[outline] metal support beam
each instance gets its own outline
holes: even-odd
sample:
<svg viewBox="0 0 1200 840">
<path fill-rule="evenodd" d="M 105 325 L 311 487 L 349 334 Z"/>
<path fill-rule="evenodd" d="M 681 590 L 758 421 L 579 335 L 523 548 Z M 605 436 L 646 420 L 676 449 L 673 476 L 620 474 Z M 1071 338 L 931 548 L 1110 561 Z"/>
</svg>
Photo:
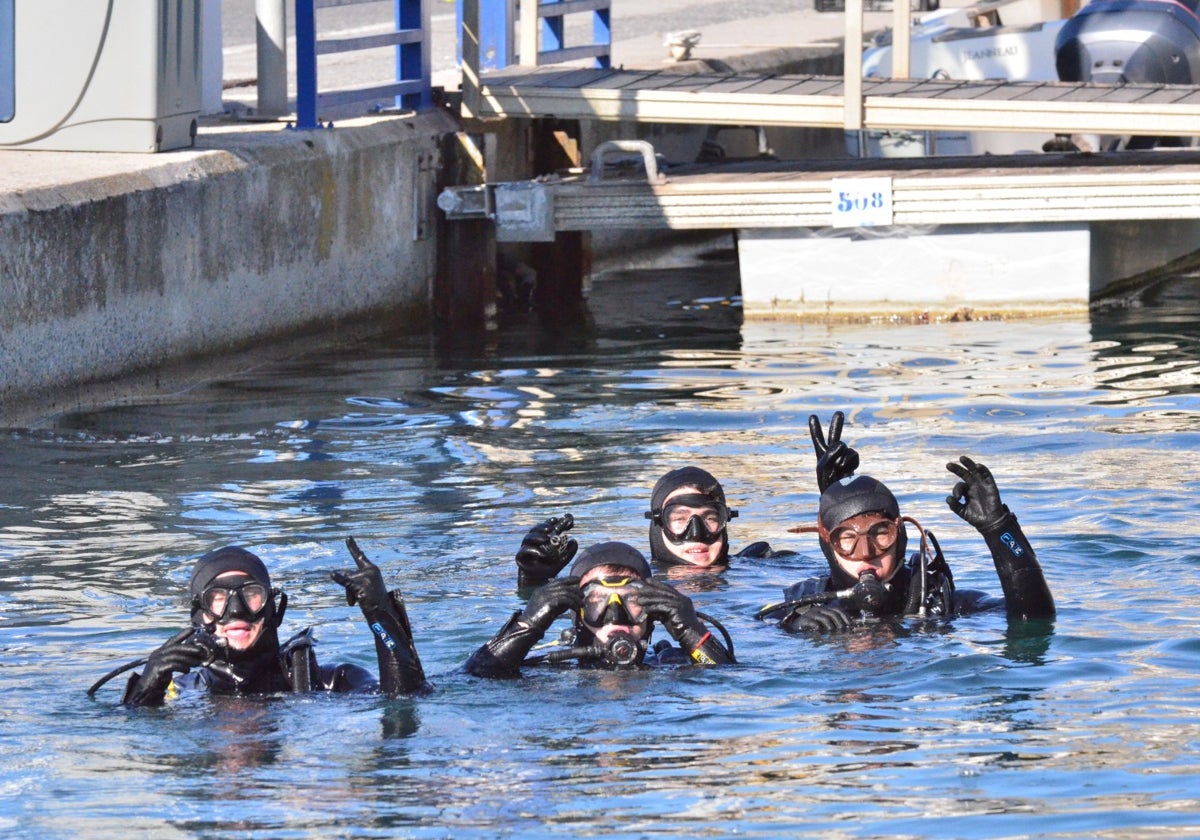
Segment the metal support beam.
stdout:
<svg viewBox="0 0 1200 840">
<path fill-rule="evenodd" d="M 538 10 L 539 0 L 520 0 L 518 61 L 520 65 L 534 67 L 538 65 L 539 42 L 539 19 Z"/>
<path fill-rule="evenodd" d="M 892 41 L 892 78 L 910 79 L 911 73 L 911 6 L 909 0 L 893 0 Z"/>
<path fill-rule="evenodd" d="M 266 116 L 280 116 L 290 112 L 287 95 L 287 43 L 286 39 L 287 17 L 287 0 L 256 0 L 257 90 L 257 112 Z"/>
<path fill-rule="evenodd" d="M 481 60 L 481 39 L 480 35 L 481 13 L 481 0 L 462 0 L 462 25 L 460 39 L 462 56 L 461 113 L 464 118 L 476 118 L 480 116 Z"/>
<path fill-rule="evenodd" d="M 862 130 L 863 126 L 863 74 L 862 70 L 863 18 L 863 0 L 846 0 L 844 16 L 845 22 L 844 49 L 843 127 L 848 131 Z"/>
</svg>

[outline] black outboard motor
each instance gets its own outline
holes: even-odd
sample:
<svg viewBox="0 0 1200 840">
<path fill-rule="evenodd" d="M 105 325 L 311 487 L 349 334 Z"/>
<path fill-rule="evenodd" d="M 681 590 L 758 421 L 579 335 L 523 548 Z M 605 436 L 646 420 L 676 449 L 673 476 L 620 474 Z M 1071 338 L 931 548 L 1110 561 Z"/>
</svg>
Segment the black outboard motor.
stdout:
<svg viewBox="0 0 1200 840">
<path fill-rule="evenodd" d="M 1134 83 L 1194 85 L 1200 83 L 1200 20 L 1195 11 L 1197 0 L 1093 0 L 1073 15 L 1061 29 L 1056 40 L 1056 69 L 1060 81 L 1112 84 Z M 1147 148 L 1156 145 L 1180 145 L 1181 138 L 1132 138 L 1126 148 Z"/>
<path fill-rule="evenodd" d="M 1056 70 L 1061 81 L 1115 84 L 1135 83 L 1192 85 L 1200 82 L 1200 20 L 1192 8 L 1174 0 L 1094 0 L 1077 12 L 1061 29 L 1056 40 Z"/>
</svg>

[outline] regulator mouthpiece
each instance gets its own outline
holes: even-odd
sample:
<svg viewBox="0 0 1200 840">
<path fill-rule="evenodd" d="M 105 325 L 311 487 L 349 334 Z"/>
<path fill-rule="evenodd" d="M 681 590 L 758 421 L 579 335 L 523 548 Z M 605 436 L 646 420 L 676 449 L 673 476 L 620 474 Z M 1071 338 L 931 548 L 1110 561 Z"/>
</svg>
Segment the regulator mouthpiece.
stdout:
<svg viewBox="0 0 1200 840">
<path fill-rule="evenodd" d="M 866 571 L 860 575 L 858 583 L 852 588 L 851 597 L 860 609 L 875 611 L 882 607 L 888 597 L 888 590 L 885 584 L 881 582 L 873 571 Z"/>
</svg>

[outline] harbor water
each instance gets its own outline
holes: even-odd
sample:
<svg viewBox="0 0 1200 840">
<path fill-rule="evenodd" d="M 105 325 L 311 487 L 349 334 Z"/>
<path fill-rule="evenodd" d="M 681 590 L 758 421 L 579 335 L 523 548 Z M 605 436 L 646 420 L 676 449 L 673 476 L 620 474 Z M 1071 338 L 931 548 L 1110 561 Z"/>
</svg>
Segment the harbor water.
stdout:
<svg viewBox="0 0 1200 840">
<path fill-rule="evenodd" d="M 1167 281 L 1135 307 L 1068 320 L 822 325 L 741 323 L 734 263 L 721 253 L 673 269 L 609 274 L 594 282 L 587 321 L 519 319 L 479 341 L 445 342 L 386 330 L 201 383 L 171 397 L 67 413 L 0 435 L 0 827 L 5 837 L 512 837 L 1200 837 L 1200 521 L 1195 514 L 1200 433 L 1200 314 L 1190 277 Z M 525 532 L 544 517 L 571 512 L 580 544 L 618 538 L 646 550 L 649 489 L 664 471 L 694 463 L 718 475 L 738 516 L 729 526 L 734 550 L 759 539 L 800 556 L 737 563 L 725 573 L 669 576 L 733 636 L 737 666 L 616 672 L 534 667 L 518 680 L 484 681 L 461 674 L 460 665 L 520 607 L 513 556 Z M 826 568 L 814 538 L 787 529 L 815 521 L 817 498 L 808 416 L 847 412 L 844 439 L 860 451 L 863 471 L 887 481 L 907 514 L 938 535 L 960 587 L 1000 592 L 983 540 L 944 504 L 955 480 L 944 465 L 965 453 L 988 465 L 1038 553 L 1059 608 L 1053 625 L 1008 624 L 1001 613 L 962 617 L 940 627 L 862 628 L 833 638 L 788 634 L 753 617 L 787 585 Z M 283 633 L 314 626 L 320 660 L 375 666 L 370 632 L 328 573 L 351 566 L 345 537 L 352 536 L 404 594 L 432 691 L 417 698 L 299 695 L 242 701 L 189 696 L 161 710 L 121 708 L 121 676 L 89 698 L 85 690 L 111 668 L 147 654 L 186 624 L 189 569 L 199 553 L 234 542 L 259 552 L 289 599 Z"/>
</svg>

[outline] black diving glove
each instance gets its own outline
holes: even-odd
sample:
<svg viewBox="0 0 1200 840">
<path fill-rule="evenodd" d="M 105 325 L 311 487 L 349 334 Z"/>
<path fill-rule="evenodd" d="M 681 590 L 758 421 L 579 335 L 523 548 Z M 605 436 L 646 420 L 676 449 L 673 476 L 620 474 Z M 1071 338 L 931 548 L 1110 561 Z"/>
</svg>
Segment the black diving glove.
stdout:
<svg viewBox="0 0 1200 840">
<path fill-rule="evenodd" d="M 128 681 L 122 703 L 132 706 L 157 706 L 162 705 L 175 673 L 186 673 L 193 668 L 200 667 L 213 660 L 221 648 L 214 637 L 199 628 L 191 628 L 177 635 L 150 654 L 147 662 L 140 675 L 134 674 Z"/>
<path fill-rule="evenodd" d="M 518 566 L 518 584 L 524 586 L 541 584 L 555 577 L 574 557 L 578 548 L 577 540 L 566 537 L 565 532 L 573 527 L 574 519 L 569 513 L 561 517 L 552 517 L 532 528 L 525 537 L 516 555 L 516 562 Z"/>
<path fill-rule="evenodd" d="M 536 589 L 531 595 L 520 618 L 522 622 L 543 634 L 558 617 L 571 610 L 580 610 L 583 604 L 583 595 L 579 585 L 580 579 L 576 576 L 552 580 Z"/>
<path fill-rule="evenodd" d="M 951 495 L 946 498 L 947 504 L 954 513 L 974 527 L 985 536 L 1001 526 L 1010 514 L 1008 507 L 1002 503 L 994 478 L 987 466 L 975 462 L 967 456 L 960 456 L 961 464 L 952 462 L 947 464 L 947 469 L 961 479 L 955 486 Z"/>
<path fill-rule="evenodd" d="M 389 605 L 388 591 L 380 569 L 361 551 L 353 538 L 347 538 L 346 543 L 357 566 L 356 570 L 335 571 L 330 573 L 331 579 L 345 588 L 347 605 L 352 606 L 358 603 L 365 617 L 370 617 L 371 613 L 381 610 L 386 611 Z"/>
<path fill-rule="evenodd" d="M 465 665 L 466 672 L 474 676 L 490 678 L 517 678 L 527 655 L 558 617 L 569 610 L 579 611 L 584 603 L 578 576 L 552 580 L 536 589 L 530 596 L 524 611 L 515 613 L 501 630 L 491 639 L 474 652 Z"/>
<path fill-rule="evenodd" d="M 708 632 L 698 616 L 691 599 L 671 586 L 655 580 L 648 580 L 643 582 L 637 592 L 636 601 L 643 609 L 650 619 L 662 625 L 675 641 L 690 654 L 699 646 Z"/>
<path fill-rule="evenodd" d="M 844 419 L 844 412 L 836 411 L 830 420 L 829 437 L 825 438 L 819 418 L 814 414 L 809 417 L 809 429 L 817 459 L 816 474 L 819 492 L 823 493 L 831 485 L 842 479 L 853 475 L 860 462 L 858 453 L 840 440 Z"/>
<path fill-rule="evenodd" d="M 789 631 L 839 632 L 850 629 L 853 623 L 851 617 L 840 607 L 831 603 L 800 607 L 780 621 L 780 626 Z"/>
<path fill-rule="evenodd" d="M 381 570 L 362 552 L 352 536 L 346 539 L 347 547 L 356 563 L 356 569 L 330 572 L 331 579 L 346 589 L 347 605 L 359 606 L 374 637 L 379 668 L 381 690 L 388 696 L 410 694 L 424 688 L 426 681 L 403 600 L 399 591 L 388 592 Z"/>
</svg>

